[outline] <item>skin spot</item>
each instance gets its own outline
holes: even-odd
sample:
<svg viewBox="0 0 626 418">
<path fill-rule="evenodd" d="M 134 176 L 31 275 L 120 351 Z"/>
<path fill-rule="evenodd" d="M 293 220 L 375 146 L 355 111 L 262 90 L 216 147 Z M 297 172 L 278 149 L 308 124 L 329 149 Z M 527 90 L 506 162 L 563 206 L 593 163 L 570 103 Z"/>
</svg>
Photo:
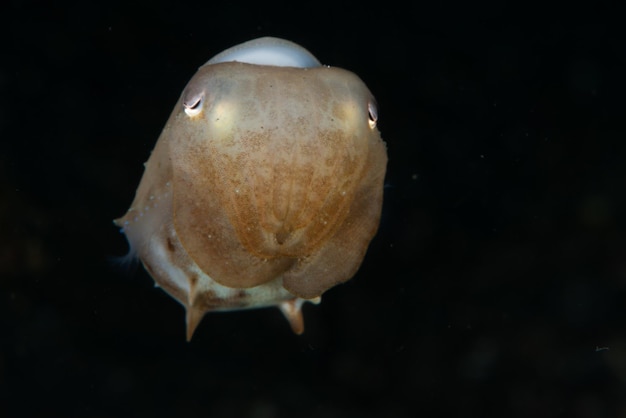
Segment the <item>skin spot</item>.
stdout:
<svg viewBox="0 0 626 418">
<path fill-rule="evenodd" d="M 194 305 L 199 307 L 203 310 L 208 311 L 216 309 L 225 306 L 224 300 L 217 296 L 213 291 L 209 290 L 205 290 L 205 291 L 198 295 L 194 303 Z"/>
<path fill-rule="evenodd" d="M 173 241 L 169 236 L 167 239 L 167 244 L 168 250 L 172 253 L 174 253 L 176 251 L 176 247 Z"/>
<path fill-rule="evenodd" d="M 284 244 L 287 240 L 291 234 L 291 232 L 286 230 L 282 227 L 275 235 L 276 242 L 280 245 Z"/>
<path fill-rule="evenodd" d="M 190 284 L 192 289 L 195 288 L 199 280 L 199 279 L 198 275 L 194 272 L 189 272 L 188 275 Z"/>
</svg>

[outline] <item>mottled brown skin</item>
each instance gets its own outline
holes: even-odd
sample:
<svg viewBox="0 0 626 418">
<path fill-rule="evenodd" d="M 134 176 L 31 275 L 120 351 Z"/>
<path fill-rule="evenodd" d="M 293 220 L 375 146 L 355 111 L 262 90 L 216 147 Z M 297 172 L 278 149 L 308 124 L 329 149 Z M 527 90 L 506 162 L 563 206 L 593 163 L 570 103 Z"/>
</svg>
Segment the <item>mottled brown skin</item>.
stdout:
<svg viewBox="0 0 626 418">
<path fill-rule="evenodd" d="M 115 222 L 123 227 L 131 245 L 157 283 L 186 306 L 191 333 L 204 313 L 210 310 L 278 304 L 298 331 L 302 328 L 299 299 L 315 299 L 332 286 L 350 279 L 359 267 L 379 223 L 387 158 L 385 147 L 370 111 L 375 99 L 360 79 L 351 72 L 331 67 L 297 68 L 225 62 L 202 66 L 188 84 L 167 123 L 148 162 L 134 201 L 127 214 Z M 190 117 L 189 108 L 198 110 Z"/>
<path fill-rule="evenodd" d="M 169 145 L 173 174 L 174 223 L 184 246 L 199 267 L 224 286 L 245 288 L 263 284 L 283 274 L 285 287 L 294 294 L 303 298 L 314 298 L 338 283 L 348 280 L 357 270 L 379 222 L 386 157 L 384 145 L 376 131 L 369 128 L 367 104 L 374 99 L 356 76 L 346 71 L 324 67 L 309 69 L 296 69 L 288 67 L 262 67 L 232 62 L 203 67 L 187 86 L 186 93 L 204 91 L 206 109 L 190 124 L 187 115 L 179 110 L 171 118 L 162 137 Z M 224 116 L 218 108 L 223 102 L 232 106 Z M 308 103 L 307 113 L 302 114 L 301 102 Z M 258 67 L 250 77 L 250 67 Z M 364 90 L 356 98 L 354 90 Z"/>
</svg>

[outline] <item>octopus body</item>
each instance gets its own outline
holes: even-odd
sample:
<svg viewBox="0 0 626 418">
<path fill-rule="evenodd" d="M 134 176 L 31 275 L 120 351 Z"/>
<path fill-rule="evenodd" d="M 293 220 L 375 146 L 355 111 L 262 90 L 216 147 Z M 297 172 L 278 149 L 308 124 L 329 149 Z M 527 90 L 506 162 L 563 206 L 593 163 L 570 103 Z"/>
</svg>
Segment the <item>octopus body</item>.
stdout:
<svg viewBox="0 0 626 418">
<path fill-rule="evenodd" d="M 226 50 L 204 64 L 188 83 L 164 128 L 148 161 L 134 200 L 128 212 L 114 222 L 125 232 L 133 254 L 137 255 L 156 283 L 186 308 L 188 340 L 206 312 L 273 306 L 280 307 L 296 333 L 304 331 L 301 307 L 305 301 L 317 302 L 326 290 L 351 278 L 359 267 L 379 224 L 387 159 L 385 146 L 376 127 L 377 112 L 375 99 L 362 81 L 354 74 L 343 69 L 324 66 L 305 49 L 291 42 L 275 38 L 260 38 Z"/>
</svg>

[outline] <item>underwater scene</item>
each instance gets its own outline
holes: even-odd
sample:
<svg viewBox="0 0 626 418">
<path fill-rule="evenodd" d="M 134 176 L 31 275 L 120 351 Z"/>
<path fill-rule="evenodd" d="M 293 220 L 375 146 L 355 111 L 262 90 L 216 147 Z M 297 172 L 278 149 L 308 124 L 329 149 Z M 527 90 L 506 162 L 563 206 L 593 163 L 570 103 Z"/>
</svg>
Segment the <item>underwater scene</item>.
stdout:
<svg viewBox="0 0 626 418">
<path fill-rule="evenodd" d="M 227 418 L 626 417 L 626 48 L 626 33 L 616 9 L 568 5 L 567 14 L 526 5 L 425 4 L 312 4 L 117 2 L 8 2 L 0 69 L 0 417 L 223 417 Z"/>
</svg>

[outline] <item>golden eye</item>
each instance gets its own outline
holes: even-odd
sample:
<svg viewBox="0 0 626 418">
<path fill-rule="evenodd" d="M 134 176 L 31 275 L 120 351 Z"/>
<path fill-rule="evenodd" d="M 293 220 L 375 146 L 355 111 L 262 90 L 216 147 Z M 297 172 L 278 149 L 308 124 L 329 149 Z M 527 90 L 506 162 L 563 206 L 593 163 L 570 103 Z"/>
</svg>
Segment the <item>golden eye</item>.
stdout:
<svg viewBox="0 0 626 418">
<path fill-rule="evenodd" d="M 369 103 L 368 101 L 368 114 L 369 120 L 368 120 L 370 128 L 370 129 L 374 129 L 375 128 L 377 124 L 378 116 L 377 106 L 375 102 L 374 101 L 370 101 Z"/>
<path fill-rule="evenodd" d="M 204 98 L 204 93 L 202 92 L 186 97 L 183 101 L 184 110 L 187 115 L 191 117 L 198 115 L 202 111 Z"/>
</svg>

